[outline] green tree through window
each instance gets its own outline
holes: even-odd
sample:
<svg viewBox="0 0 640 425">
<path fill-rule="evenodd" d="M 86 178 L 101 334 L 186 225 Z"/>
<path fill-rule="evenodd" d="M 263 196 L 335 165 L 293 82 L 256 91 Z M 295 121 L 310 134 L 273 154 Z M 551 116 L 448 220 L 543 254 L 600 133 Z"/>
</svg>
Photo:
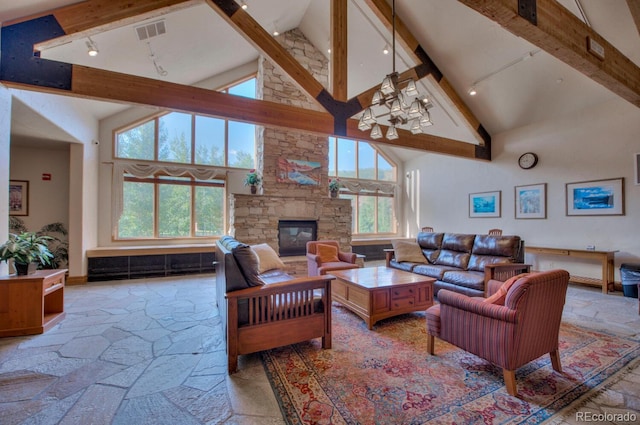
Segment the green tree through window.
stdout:
<svg viewBox="0 0 640 425">
<path fill-rule="evenodd" d="M 329 177 L 339 177 L 344 182 L 374 183 L 379 182 L 393 183 L 397 181 L 397 167 L 391 160 L 383 155 L 375 146 L 365 142 L 339 138 L 329 137 Z M 352 200 L 353 218 L 353 234 L 392 234 L 396 232 L 396 216 L 394 196 L 376 191 L 368 191 L 350 192 L 348 188 L 342 188 L 339 197 Z"/>
</svg>

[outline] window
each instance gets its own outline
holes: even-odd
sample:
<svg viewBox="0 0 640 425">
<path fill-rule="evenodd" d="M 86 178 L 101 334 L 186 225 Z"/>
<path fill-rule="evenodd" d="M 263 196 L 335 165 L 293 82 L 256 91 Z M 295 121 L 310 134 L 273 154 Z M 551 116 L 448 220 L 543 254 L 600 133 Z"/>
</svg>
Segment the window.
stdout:
<svg viewBox="0 0 640 425">
<path fill-rule="evenodd" d="M 255 125 L 188 113 L 168 112 L 125 128 L 115 134 L 115 151 L 116 163 L 139 164 L 143 160 L 150 171 L 147 176 L 144 171 L 138 173 L 130 169 L 123 174 L 122 191 L 122 213 L 118 221 L 116 239 L 161 239 L 210 237 L 224 234 L 226 189 L 222 176 L 217 176 L 214 171 L 227 167 L 251 169 L 255 167 Z M 223 90 L 231 94 L 255 98 L 256 79 L 252 78 Z M 210 167 L 211 176 L 201 177 L 200 173 Z"/>
<path fill-rule="evenodd" d="M 392 189 L 397 181 L 397 169 L 391 160 L 387 158 L 369 143 L 339 138 L 329 137 L 329 177 L 340 177 L 344 187 L 340 191 L 340 198 L 352 200 L 353 216 L 353 234 L 391 234 L 396 233 L 396 211 L 394 194 Z M 388 190 L 381 190 L 384 186 Z"/>
</svg>

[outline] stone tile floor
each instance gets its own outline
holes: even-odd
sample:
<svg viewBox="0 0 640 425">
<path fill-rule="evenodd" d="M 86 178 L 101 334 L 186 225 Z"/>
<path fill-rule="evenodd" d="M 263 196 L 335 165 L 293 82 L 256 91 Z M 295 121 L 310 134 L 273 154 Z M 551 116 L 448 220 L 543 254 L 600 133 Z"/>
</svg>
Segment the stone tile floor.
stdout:
<svg viewBox="0 0 640 425">
<path fill-rule="evenodd" d="M 285 424 L 258 355 L 240 356 L 239 372 L 228 377 L 221 324 L 215 302 L 214 275 L 107 282 L 67 287 L 65 295 L 66 319 L 43 335 L 0 338 L 0 424 L 151 424 L 155 425 L 222 424 Z M 637 300 L 623 297 L 619 292 L 605 296 L 596 289 L 571 286 L 565 310 L 565 320 L 638 337 L 640 330 Z M 640 416 L 640 367 L 635 369 L 594 400 L 579 408 L 578 412 L 634 412 Z M 566 424 L 580 423 L 573 411 L 552 422 Z"/>
</svg>

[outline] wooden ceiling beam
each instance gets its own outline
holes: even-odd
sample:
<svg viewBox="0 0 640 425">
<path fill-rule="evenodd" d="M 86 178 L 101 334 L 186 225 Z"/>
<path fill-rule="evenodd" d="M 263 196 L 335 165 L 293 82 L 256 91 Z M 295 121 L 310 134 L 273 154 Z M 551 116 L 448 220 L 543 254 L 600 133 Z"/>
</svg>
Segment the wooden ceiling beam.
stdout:
<svg viewBox="0 0 640 425">
<path fill-rule="evenodd" d="M 494 21 L 509 31 L 535 45 L 640 108 L 640 68 L 597 33 L 585 24 L 555 0 L 535 0 L 537 24 L 532 23 L 518 14 L 518 0 L 457 0 Z M 589 40 L 597 45 L 588 47 Z M 604 57 L 600 57 L 599 51 L 603 52 Z"/>
<path fill-rule="evenodd" d="M 395 22 L 396 34 L 396 39 L 404 49 L 418 64 L 422 64 L 424 72 L 428 73 L 433 85 L 439 92 L 442 97 L 450 102 L 451 106 L 459 111 L 462 116 L 462 122 L 472 134 L 480 145 L 488 144 L 491 139 L 489 134 L 464 101 L 457 93 L 446 77 L 441 72 L 400 18 L 398 17 L 396 12 Z M 384 0 L 365 0 L 366 3 L 390 32 L 393 32 L 393 11 L 391 6 Z M 419 79 L 426 75 L 420 75 Z"/>
<path fill-rule="evenodd" d="M 627 4 L 629 8 L 639 34 L 640 36 L 640 0 L 627 0 Z"/>
<path fill-rule="evenodd" d="M 316 80 L 310 72 L 306 69 L 246 12 L 233 0 L 205 0 L 210 7 L 222 17 L 241 35 L 260 52 L 271 60 L 279 69 L 290 77 L 303 91 L 307 93 L 316 100 L 325 89 L 321 83 Z"/>
<path fill-rule="evenodd" d="M 334 99 L 343 102 L 347 101 L 348 91 L 347 77 L 348 71 L 347 54 L 348 48 L 347 33 L 348 33 L 347 10 L 347 0 L 331 0 L 331 60 L 329 64 L 330 68 L 331 84 L 331 92 Z"/>
<path fill-rule="evenodd" d="M 362 109 L 357 98 L 345 102 L 334 99 L 307 70 L 303 67 L 232 0 L 205 0 L 252 42 L 262 46 L 260 50 L 306 91 L 321 100 L 321 104 L 332 106 L 328 113 L 320 112 L 272 102 L 240 97 L 205 89 L 76 65 L 62 64 L 38 58 L 37 62 L 31 62 L 32 46 L 19 46 L 13 52 L 1 51 L 2 59 L 8 59 L 9 54 L 24 57 L 29 67 L 29 79 L 20 78 L 14 79 L 11 72 L 6 73 L 0 84 L 17 89 L 43 92 L 67 96 L 138 105 L 148 105 L 166 109 L 213 116 L 234 120 L 325 135 L 335 135 L 379 143 L 357 129 L 357 120 L 347 119 Z M 95 30 L 96 25 L 103 29 L 111 26 L 115 27 L 141 20 L 139 13 L 146 17 L 164 14 L 171 10 L 203 1 L 199 0 L 138 0 L 134 3 L 127 0 L 90 0 L 54 10 L 48 14 L 40 14 L 38 17 L 53 16 L 61 23 L 40 30 L 37 43 L 44 44 L 60 36 L 56 26 L 65 33 L 79 36 Z M 490 149 L 450 139 L 429 135 L 414 135 L 403 130 L 401 140 L 381 142 L 391 145 L 474 159 L 490 159 Z M 63 69 L 54 77 L 47 77 L 50 67 L 57 68 L 63 65 Z M 422 65 L 406 72 L 414 75 L 425 75 Z M 41 25 L 39 20 L 23 20 L 19 22 L 30 23 L 25 28 Z M 13 61 L 0 60 L 0 72 L 5 65 Z M 336 121 L 342 121 L 341 131 L 336 133 Z M 22 29 L 12 36 L 20 37 Z"/>
</svg>

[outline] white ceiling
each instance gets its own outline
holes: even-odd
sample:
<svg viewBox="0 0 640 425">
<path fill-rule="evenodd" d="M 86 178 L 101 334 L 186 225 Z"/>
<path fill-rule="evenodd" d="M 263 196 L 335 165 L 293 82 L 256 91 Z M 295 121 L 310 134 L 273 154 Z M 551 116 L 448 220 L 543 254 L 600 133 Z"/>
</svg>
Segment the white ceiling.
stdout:
<svg viewBox="0 0 640 425">
<path fill-rule="evenodd" d="M 493 135 L 507 130 L 564 115 L 612 99 L 615 95 L 597 83 L 455 0 L 396 0 L 397 15 L 406 25 L 487 130 Z M 108 31 L 92 31 L 91 37 L 101 52 L 96 58 L 87 56 L 86 38 L 69 42 L 64 38 L 46 44 L 42 57 L 179 83 L 192 85 L 255 60 L 259 53 L 205 3 L 194 6 L 118 28 L 109 27 Z M 348 93 L 351 97 L 379 83 L 391 70 L 391 56 L 382 54 L 383 46 L 391 44 L 391 36 L 362 0 L 350 0 L 348 14 Z M 298 27 L 319 50 L 328 56 L 330 0 L 247 0 L 248 12 L 270 33 L 275 27 L 281 32 Z M 640 37 L 625 0 L 558 0 L 582 20 L 581 7 L 590 25 L 636 64 L 640 64 Z M 475 143 L 473 136 L 464 126 L 460 115 L 439 89 L 423 79 L 422 91 L 430 94 L 435 105 L 431 112 L 435 124 L 430 132 L 439 136 Z M 0 22 L 75 3 L 68 0 L 21 0 L 21 2 L 0 2 Z M 18 106 L 13 109 L 12 137 L 26 138 L 59 135 L 48 123 L 39 123 L 32 114 L 24 119 L 29 108 Z M 150 44 L 158 64 L 169 73 L 163 77 L 156 73 L 147 43 L 138 40 L 134 27 L 164 18 L 167 33 L 152 39 Z M 100 120 L 121 109 L 122 105 L 76 99 Z M 396 66 L 400 72 L 414 65 L 398 44 Z M 475 81 L 478 93 L 475 97 L 468 96 L 467 91 Z"/>
</svg>

